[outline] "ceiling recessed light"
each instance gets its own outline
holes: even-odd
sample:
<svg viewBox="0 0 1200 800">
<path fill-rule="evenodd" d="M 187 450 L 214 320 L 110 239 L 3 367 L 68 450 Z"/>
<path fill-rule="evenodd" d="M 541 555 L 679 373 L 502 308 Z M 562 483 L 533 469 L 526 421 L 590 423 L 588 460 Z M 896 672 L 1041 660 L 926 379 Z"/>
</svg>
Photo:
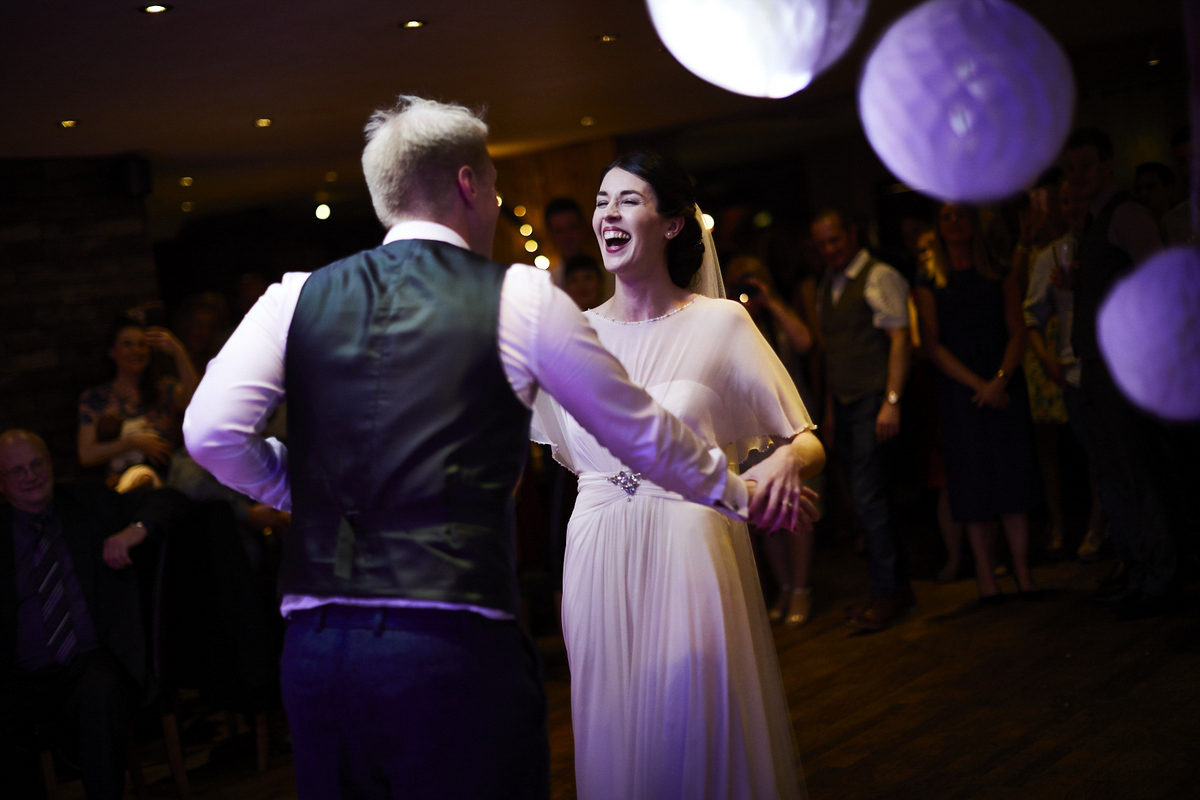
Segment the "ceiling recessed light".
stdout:
<svg viewBox="0 0 1200 800">
<path fill-rule="evenodd" d="M 139 9 L 142 13 L 153 14 L 158 14 L 166 12 L 172 9 L 173 6 L 161 4 L 153 4 L 144 6 Z"/>
<path fill-rule="evenodd" d="M 181 204 L 181 210 L 184 212 L 190 212 L 194 209 L 194 204 L 190 201 L 186 201 Z"/>
<path fill-rule="evenodd" d="M 580 124 L 585 127 L 589 127 L 595 125 L 597 120 L 590 116 L 586 116 L 580 119 Z"/>
<path fill-rule="evenodd" d="M 77 127 L 79 121 L 72 119 L 62 120 L 60 123 L 61 127 L 66 128 L 72 128 Z"/>
<path fill-rule="evenodd" d="M 502 196 L 499 195 L 498 194 L 496 198 L 498 207 L 502 207 L 503 205 L 503 200 Z"/>
<path fill-rule="evenodd" d="M 268 118 L 260 118 L 255 120 L 254 124 L 257 127 L 263 128 L 268 127 L 272 124 L 272 120 Z"/>
<path fill-rule="evenodd" d="M 621 36 L 618 34 L 604 34 L 597 37 L 598 41 L 605 43 L 609 43 L 617 41 Z"/>
<path fill-rule="evenodd" d="M 338 178 L 338 173 L 335 171 L 328 171 L 323 178 L 327 182 L 336 182 Z"/>
<path fill-rule="evenodd" d="M 426 21 L 412 19 L 414 20 L 409 20 L 400 24 L 400 27 L 408 29 L 412 29 L 424 27 L 427 23 Z"/>
<path fill-rule="evenodd" d="M 331 214 L 331 210 L 329 205 L 322 203 L 315 208 L 315 215 L 318 220 L 325 220 L 329 218 Z"/>
<path fill-rule="evenodd" d="M 550 261 L 548 257 L 544 255 L 538 255 L 534 261 L 534 265 L 539 268 L 545 270 L 549 269 L 550 265 Z"/>
<path fill-rule="evenodd" d="M 180 186 L 187 187 L 193 185 L 193 178 L 189 177 L 181 177 L 179 181 Z"/>
<path fill-rule="evenodd" d="M 528 237 L 533 233 L 533 226 L 527 223 L 520 226 L 520 231 L 521 235 Z"/>
<path fill-rule="evenodd" d="M 1156 58 L 1148 60 L 1148 65 L 1151 66 L 1156 66 L 1160 63 L 1158 58 Z"/>
<path fill-rule="evenodd" d="M 539 246 L 538 242 L 534 240 L 530 239 L 526 241 L 524 246 L 527 252 L 533 252 L 537 250 Z"/>
<path fill-rule="evenodd" d="M 526 207 L 522 205 L 518 205 L 513 208 L 513 214 L 517 217 L 524 217 L 527 212 Z"/>
</svg>

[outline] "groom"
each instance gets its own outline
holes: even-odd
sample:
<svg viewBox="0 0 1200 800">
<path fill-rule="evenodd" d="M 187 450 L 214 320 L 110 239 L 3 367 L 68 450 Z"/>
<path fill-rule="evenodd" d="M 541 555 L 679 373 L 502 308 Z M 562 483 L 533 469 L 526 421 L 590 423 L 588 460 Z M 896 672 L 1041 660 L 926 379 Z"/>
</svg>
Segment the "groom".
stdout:
<svg viewBox="0 0 1200 800">
<path fill-rule="evenodd" d="M 513 492 L 528 449 L 529 406 L 538 391 L 547 391 L 628 468 L 695 501 L 744 515 L 748 491 L 724 460 L 629 380 L 568 298 L 537 268 L 499 264 L 488 259 L 499 211 L 485 123 L 467 108 L 402 96 L 394 108 L 376 112 L 367 125 L 363 167 L 377 215 L 388 229 L 383 245 L 308 274 L 290 273 L 267 291 L 209 366 L 188 411 L 183 430 L 192 456 L 227 485 L 293 515 L 279 578 L 283 613 L 289 620 L 281 670 L 285 704 L 291 726 L 300 798 L 398 797 L 429 798 L 547 797 L 549 789 L 545 702 L 536 653 L 518 627 L 512 527 Z M 258 435 L 271 411 L 287 397 L 289 446 Z"/>
</svg>

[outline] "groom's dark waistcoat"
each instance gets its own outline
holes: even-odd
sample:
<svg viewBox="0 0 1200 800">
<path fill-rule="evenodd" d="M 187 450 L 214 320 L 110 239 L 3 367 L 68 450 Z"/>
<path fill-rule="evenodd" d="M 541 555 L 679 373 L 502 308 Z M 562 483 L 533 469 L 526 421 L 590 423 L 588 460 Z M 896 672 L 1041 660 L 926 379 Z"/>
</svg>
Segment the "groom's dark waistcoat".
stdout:
<svg viewBox="0 0 1200 800">
<path fill-rule="evenodd" d="M 284 542 L 280 593 L 328 597 L 384 597 L 480 606 L 516 613 L 513 531 L 513 492 L 528 450 L 529 412 L 512 392 L 500 361 L 497 337 L 500 292 L 506 267 L 447 243 L 404 239 L 351 257 L 314 272 L 302 289 L 287 338 L 284 381 L 288 406 L 288 461 L 293 507 L 293 522 Z"/>
</svg>

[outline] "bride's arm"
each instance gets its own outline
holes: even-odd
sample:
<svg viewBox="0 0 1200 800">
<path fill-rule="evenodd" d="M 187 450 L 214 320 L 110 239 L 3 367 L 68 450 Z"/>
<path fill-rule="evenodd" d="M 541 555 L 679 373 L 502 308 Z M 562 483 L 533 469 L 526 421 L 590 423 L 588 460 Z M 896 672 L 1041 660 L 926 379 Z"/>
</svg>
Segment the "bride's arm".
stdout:
<svg viewBox="0 0 1200 800">
<path fill-rule="evenodd" d="M 785 529 L 797 532 L 809 531 L 819 516 L 813 502 L 818 495 L 802 483 L 820 472 L 825 462 L 824 448 L 812 430 L 806 430 L 778 448 L 767 458 L 742 474 L 743 480 L 756 482 L 756 490 L 750 504 L 750 518 L 758 527 L 770 531 Z"/>
</svg>

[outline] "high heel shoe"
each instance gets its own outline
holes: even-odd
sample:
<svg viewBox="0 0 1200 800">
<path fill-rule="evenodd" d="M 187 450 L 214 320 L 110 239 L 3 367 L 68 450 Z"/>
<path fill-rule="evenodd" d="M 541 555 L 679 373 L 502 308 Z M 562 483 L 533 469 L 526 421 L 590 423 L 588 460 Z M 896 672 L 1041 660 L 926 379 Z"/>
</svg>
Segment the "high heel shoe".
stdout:
<svg viewBox="0 0 1200 800">
<path fill-rule="evenodd" d="M 811 587 L 792 589 L 785 625 L 791 628 L 799 627 L 810 621 L 812 610 L 812 592 Z"/>
<path fill-rule="evenodd" d="M 782 622 L 787 612 L 790 605 L 791 588 L 787 586 L 782 586 L 776 603 L 768 610 L 768 619 L 773 624 Z"/>
</svg>

